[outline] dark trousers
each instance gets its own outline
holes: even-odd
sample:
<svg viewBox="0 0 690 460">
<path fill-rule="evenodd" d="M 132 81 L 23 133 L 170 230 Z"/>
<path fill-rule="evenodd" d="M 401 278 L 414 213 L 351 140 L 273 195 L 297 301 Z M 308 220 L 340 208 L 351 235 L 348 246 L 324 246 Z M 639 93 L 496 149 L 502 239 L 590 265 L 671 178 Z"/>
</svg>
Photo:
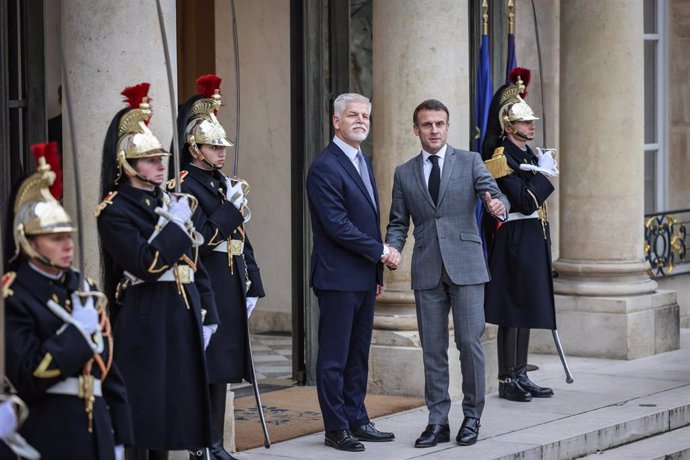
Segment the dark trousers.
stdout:
<svg viewBox="0 0 690 460">
<path fill-rule="evenodd" d="M 168 460 L 168 451 L 164 451 L 141 449 L 131 447 L 133 448 L 125 448 L 125 460 Z"/>
<path fill-rule="evenodd" d="M 346 292 L 321 290 L 315 291 L 319 301 L 320 314 L 319 323 L 319 346 L 316 369 L 317 375 L 317 392 L 326 431 L 351 429 L 369 423 L 369 419 L 364 403 L 366 392 L 368 373 L 368 361 L 372 332 L 376 291 L 373 287 L 370 291 Z"/>
</svg>

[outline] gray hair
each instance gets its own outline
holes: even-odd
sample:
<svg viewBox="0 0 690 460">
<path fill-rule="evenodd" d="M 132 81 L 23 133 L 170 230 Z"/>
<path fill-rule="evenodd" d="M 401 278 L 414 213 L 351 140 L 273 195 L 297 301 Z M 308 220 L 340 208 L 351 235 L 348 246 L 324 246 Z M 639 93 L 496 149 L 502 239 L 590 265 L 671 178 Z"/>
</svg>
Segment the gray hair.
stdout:
<svg viewBox="0 0 690 460">
<path fill-rule="evenodd" d="M 362 95 L 355 93 L 343 93 L 336 98 L 334 102 L 334 115 L 338 116 L 342 116 L 345 106 L 349 103 L 364 103 L 368 104 L 369 112 L 371 112 L 371 104 L 370 100 L 366 97 Z"/>
</svg>

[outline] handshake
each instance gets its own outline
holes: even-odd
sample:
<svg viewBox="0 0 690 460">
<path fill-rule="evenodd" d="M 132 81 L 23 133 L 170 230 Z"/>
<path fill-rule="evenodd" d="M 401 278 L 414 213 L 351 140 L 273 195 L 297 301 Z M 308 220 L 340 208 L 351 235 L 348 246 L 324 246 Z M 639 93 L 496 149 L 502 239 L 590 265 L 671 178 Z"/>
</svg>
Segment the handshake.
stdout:
<svg viewBox="0 0 690 460">
<path fill-rule="evenodd" d="M 402 260 L 402 256 L 398 250 L 384 242 L 384 254 L 380 259 L 390 270 L 394 270 L 398 268 Z M 387 247 L 387 253 L 386 249 Z"/>
</svg>

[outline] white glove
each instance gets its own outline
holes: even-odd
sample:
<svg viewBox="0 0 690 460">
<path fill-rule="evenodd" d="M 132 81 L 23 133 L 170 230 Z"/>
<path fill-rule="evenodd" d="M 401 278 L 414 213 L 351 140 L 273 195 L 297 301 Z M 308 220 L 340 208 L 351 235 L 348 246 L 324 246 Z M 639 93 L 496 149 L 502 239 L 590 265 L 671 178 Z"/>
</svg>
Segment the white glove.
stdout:
<svg viewBox="0 0 690 460">
<path fill-rule="evenodd" d="M 208 346 L 209 344 L 213 334 L 215 333 L 219 325 L 215 324 L 210 324 L 212 325 L 203 325 L 202 328 L 203 339 L 204 347 L 204 351 Z"/>
<path fill-rule="evenodd" d="M 258 301 L 258 297 L 249 297 L 246 299 L 247 317 L 249 318 L 256 305 Z"/>
<path fill-rule="evenodd" d="M 170 204 L 168 209 L 168 213 L 172 216 L 174 222 L 182 227 L 186 231 L 185 227 L 185 223 L 191 218 L 192 212 L 187 199 L 183 197 L 179 197 L 173 196 Z"/>
<path fill-rule="evenodd" d="M 86 297 L 82 299 L 76 293 L 71 295 L 72 305 L 72 309 L 71 316 L 83 329 L 86 334 L 91 335 L 99 331 L 100 331 L 99 316 L 94 306 L 94 301 L 93 297 Z"/>
<path fill-rule="evenodd" d="M 17 428 L 17 418 L 12 401 L 7 401 L 0 403 L 0 438 L 5 439 L 7 438 L 15 432 Z"/>
<path fill-rule="evenodd" d="M 226 200 L 230 202 L 239 209 L 246 204 L 246 199 L 244 193 L 242 189 L 242 184 L 238 181 L 236 181 L 235 185 L 232 185 L 232 180 L 226 177 Z"/>
<path fill-rule="evenodd" d="M 553 151 L 550 149 L 543 150 L 538 147 L 534 149 L 538 160 L 538 166 L 524 163 L 520 165 L 520 169 L 524 171 L 532 171 L 539 172 L 545 175 L 553 177 L 557 177 L 559 173 L 556 160 Z"/>
<path fill-rule="evenodd" d="M 116 445 L 114 448 L 115 460 L 124 460 L 124 445 L 119 444 L 121 445 Z"/>
</svg>

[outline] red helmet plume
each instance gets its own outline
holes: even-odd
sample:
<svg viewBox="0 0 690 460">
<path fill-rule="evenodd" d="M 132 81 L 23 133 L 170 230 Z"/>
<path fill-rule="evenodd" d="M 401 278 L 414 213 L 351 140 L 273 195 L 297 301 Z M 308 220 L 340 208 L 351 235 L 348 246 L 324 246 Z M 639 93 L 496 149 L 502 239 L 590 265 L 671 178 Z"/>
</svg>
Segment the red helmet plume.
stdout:
<svg viewBox="0 0 690 460">
<path fill-rule="evenodd" d="M 50 187 L 51 194 L 58 200 L 62 200 L 63 190 L 63 182 L 62 159 L 61 153 L 59 151 L 57 142 L 51 141 L 52 142 L 35 144 L 31 146 L 32 155 L 37 165 L 40 157 L 44 157 L 47 163 L 56 176 L 55 180 Z"/>
<path fill-rule="evenodd" d="M 148 92 L 151 84 L 147 82 L 143 82 L 136 85 L 125 88 L 121 93 L 125 98 L 124 102 L 128 104 L 130 108 L 135 109 L 139 107 L 144 97 L 148 97 Z"/>
<path fill-rule="evenodd" d="M 213 74 L 207 74 L 201 76 L 196 80 L 197 90 L 198 94 L 206 98 L 211 98 L 215 93 L 215 91 L 220 89 L 220 85 L 223 79 L 217 75 Z"/>
<path fill-rule="evenodd" d="M 510 74 L 509 79 L 512 84 L 516 84 L 519 76 L 522 82 L 525 87 L 525 91 L 519 94 L 524 99 L 527 95 L 527 88 L 530 82 L 531 78 L 531 72 L 528 68 L 516 67 L 511 70 Z"/>
</svg>

